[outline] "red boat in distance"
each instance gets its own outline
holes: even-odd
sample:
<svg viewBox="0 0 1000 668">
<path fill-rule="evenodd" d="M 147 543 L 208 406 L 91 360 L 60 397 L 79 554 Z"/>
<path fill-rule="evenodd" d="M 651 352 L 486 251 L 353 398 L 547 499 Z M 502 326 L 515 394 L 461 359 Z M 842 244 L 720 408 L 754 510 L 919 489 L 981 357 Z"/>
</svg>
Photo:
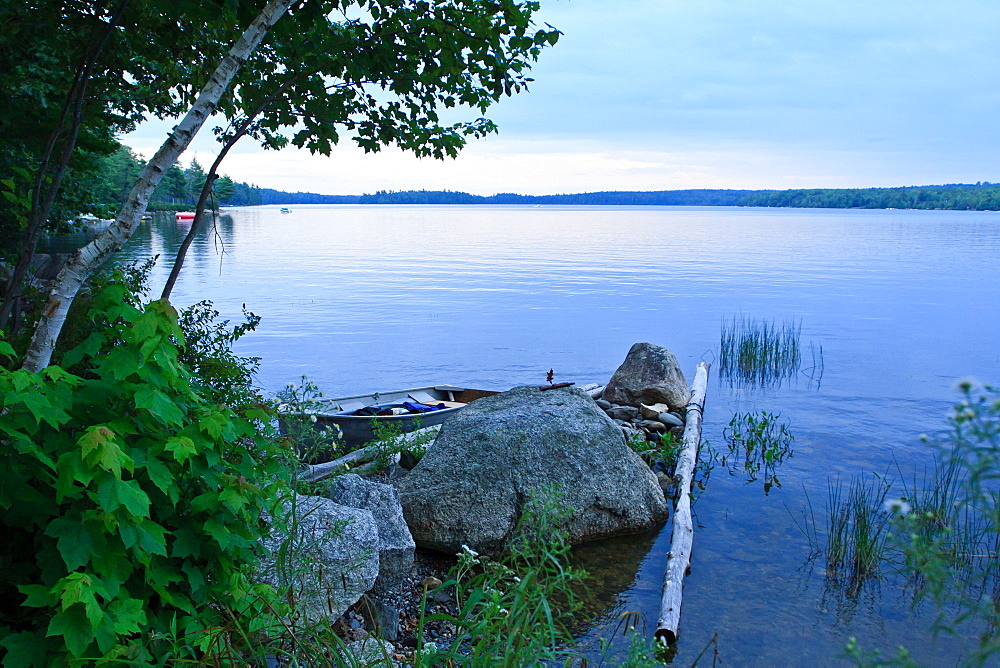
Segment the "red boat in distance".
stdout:
<svg viewBox="0 0 1000 668">
<path fill-rule="evenodd" d="M 177 212 L 175 215 L 176 222 L 190 222 L 194 220 L 196 215 L 194 212 Z"/>
</svg>

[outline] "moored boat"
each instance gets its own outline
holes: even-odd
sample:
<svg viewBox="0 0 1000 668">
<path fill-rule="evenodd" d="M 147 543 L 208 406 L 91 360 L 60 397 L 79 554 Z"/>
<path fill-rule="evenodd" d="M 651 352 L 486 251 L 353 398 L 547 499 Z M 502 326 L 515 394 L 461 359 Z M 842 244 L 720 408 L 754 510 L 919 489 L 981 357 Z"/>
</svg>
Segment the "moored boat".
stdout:
<svg viewBox="0 0 1000 668">
<path fill-rule="evenodd" d="M 176 222 L 189 222 L 194 220 L 197 215 L 193 212 L 177 212 L 175 215 Z"/>
<path fill-rule="evenodd" d="M 448 385 L 433 386 L 338 398 L 324 401 L 320 409 L 309 414 L 315 417 L 316 427 L 338 426 L 343 434 L 343 441 L 349 445 L 355 445 L 375 440 L 373 426 L 380 424 L 400 433 L 405 433 L 420 428 L 441 424 L 454 415 L 469 403 L 483 397 L 498 394 L 494 391 L 471 389 Z"/>
</svg>

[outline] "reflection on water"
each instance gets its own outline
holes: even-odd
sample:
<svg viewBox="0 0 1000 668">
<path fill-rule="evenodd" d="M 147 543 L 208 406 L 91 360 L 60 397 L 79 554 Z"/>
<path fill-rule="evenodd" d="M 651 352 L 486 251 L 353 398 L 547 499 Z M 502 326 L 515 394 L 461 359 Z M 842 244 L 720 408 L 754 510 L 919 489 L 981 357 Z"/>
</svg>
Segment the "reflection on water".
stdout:
<svg viewBox="0 0 1000 668">
<path fill-rule="evenodd" d="M 340 206 L 298 207 L 289 216 L 267 207 L 231 211 L 232 218 L 198 234 L 173 297 L 179 307 L 210 298 L 225 318 L 239 320 L 243 304 L 263 318 L 258 331 L 239 341 L 238 354 L 262 357 L 260 384 L 270 393 L 306 374 L 334 397 L 441 383 L 500 389 L 537 381 L 552 367 L 561 379 L 605 383 L 633 343 L 647 340 L 670 348 L 690 374 L 700 359 L 719 360 L 720 322 L 742 312 L 772 323 L 795 322 L 820 356 L 800 347 L 801 369 L 778 386 L 712 385 L 704 412 L 704 438 L 718 450 L 725 441 L 723 431 L 735 413 L 779 412 L 795 436 L 795 452 L 781 464 L 781 488 L 764 489 L 718 466 L 697 502 L 692 572 L 686 580 L 677 664 L 689 664 L 717 632 L 720 656 L 731 665 L 835 665 L 850 635 L 866 648 L 907 646 L 923 664 L 954 664 L 961 642 L 929 633 L 931 614 L 899 594 L 899 583 L 886 576 L 873 596 L 848 610 L 826 596 L 822 569 L 802 569 L 811 547 L 795 522 L 810 497 L 822 500 L 828 479 L 885 471 L 894 462 L 920 467 L 930 456 L 916 435 L 943 430 L 958 377 L 1000 380 L 1000 316 L 994 306 L 1000 279 L 1000 229 L 992 212 L 782 210 L 650 207 L 494 207 Z M 594 621 L 584 637 L 610 635 L 616 615 L 634 609 L 655 627 L 670 524 L 661 533 L 590 548 L 609 569 L 594 586 Z M 141 225 L 122 257 L 172 256 L 186 230 L 171 221 Z M 162 261 L 153 274 L 153 294 L 160 290 L 170 264 Z M 801 372 L 822 369 L 821 385 Z"/>
</svg>

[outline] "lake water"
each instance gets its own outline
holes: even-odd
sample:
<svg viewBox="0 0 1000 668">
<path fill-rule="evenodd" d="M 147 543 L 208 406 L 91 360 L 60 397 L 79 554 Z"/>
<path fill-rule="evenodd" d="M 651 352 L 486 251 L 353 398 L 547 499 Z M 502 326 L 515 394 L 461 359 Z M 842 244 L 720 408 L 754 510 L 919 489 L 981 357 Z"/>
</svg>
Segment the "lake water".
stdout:
<svg viewBox="0 0 1000 668">
<path fill-rule="evenodd" d="M 825 587 L 821 564 L 808 564 L 809 547 L 795 523 L 809 496 L 821 514 L 829 478 L 924 466 L 929 454 L 917 435 L 943 429 L 961 377 L 1000 381 L 1000 314 L 1000 213 L 984 212 L 886 211 L 649 207 L 300 206 L 284 216 L 275 208 L 233 209 L 230 220 L 198 236 L 172 300 L 178 307 L 209 298 L 227 317 L 238 319 L 242 304 L 263 317 L 259 329 L 239 343 L 238 352 L 263 358 L 258 382 L 270 393 L 306 374 L 330 396 L 442 383 L 491 388 L 543 382 L 550 367 L 557 381 L 606 382 L 634 342 L 651 341 L 673 350 L 691 381 L 697 361 L 718 361 L 721 323 L 735 316 L 800 323 L 805 366 L 811 366 L 810 350 L 822 349 L 823 373 L 799 374 L 792 382 L 766 390 L 731 388 L 712 368 L 703 435 L 717 449 L 725 449 L 724 429 L 735 411 L 779 412 L 795 435 L 794 455 L 780 469 L 782 488 L 769 491 L 717 466 L 697 504 L 692 572 L 685 582 L 678 664 L 689 664 L 716 632 L 721 659 L 729 665 L 835 665 L 849 635 L 871 649 L 905 645 L 926 665 L 952 665 L 960 654 L 961 642 L 930 636 L 931 610 L 909 610 L 909 598 L 891 577 L 852 601 Z M 607 633 L 623 611 L 641 611 L 651 632 L 655 626 L 670 525 L 663 531 L 588 549 L 596 580 L 592 637 Z M 123 252 L 125 258 L 171 257 L 187 228 L 171 222 L 143 225 Z M 169 267 L 163 262 L 151 281 L 157 295 Z"/>
</svg>

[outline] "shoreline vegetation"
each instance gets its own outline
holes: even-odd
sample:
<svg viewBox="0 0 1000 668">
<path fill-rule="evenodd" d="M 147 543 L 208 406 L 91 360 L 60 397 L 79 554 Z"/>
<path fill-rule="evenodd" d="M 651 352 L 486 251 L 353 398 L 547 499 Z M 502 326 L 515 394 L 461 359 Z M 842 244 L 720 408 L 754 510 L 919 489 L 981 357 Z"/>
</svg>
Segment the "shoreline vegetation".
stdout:
<svg viewBox="0 0 1000 668">
<path fill-rule="evenodd" d="M 676 206 L 716 206 L 794 208 L 972 210 L 1000 211 L 1000 183 L 951 184 L 878 188 L 756 190 L 698 189 L 647 191 L 610 191 L 541 195 L 506 193 L 485 196 L 450 190 L 430 190 L 380 191 L 358 195 L 334 195 L 306 192 L 289 192 L 236 181 L 224 174 L 213 187 L 218 203 L 224 206 L 292 205 L 316 204 L 491 205 Z M 123 203 L 132 182 L 145 162 L 127 146 L 120 146 L 115 152 L 103 158 L 100 179 L 94 183 L 95 211 L 115 210 Z M 185 168 L 175 165 L 168 171 L 146 209 L 151 212 L 189 210 L 195 203 L 206 178 L 205 170 L 195 161 Z"/>
<path fill-rule="evenodd" d="M 725 206 L 793 208 L 916 209 L 959 210 L 1000 210 L 1000 184 L 979 182 L 975 184 L 957 184 L 880 188 L 852 189 L 733 190 L 703 189 L 652 191 L 615 191 L 544 195 L 525 195 L 510 193 L 482 196 L 456 191 L 411 190 L 407 191 L 383 191 L 355 196 L 282 191 L 260 188 L 260 204 L 348 204 L 511 205 L 568 205 L 607 206 L 638 205 L 661 206 Z"/>
</svg>

